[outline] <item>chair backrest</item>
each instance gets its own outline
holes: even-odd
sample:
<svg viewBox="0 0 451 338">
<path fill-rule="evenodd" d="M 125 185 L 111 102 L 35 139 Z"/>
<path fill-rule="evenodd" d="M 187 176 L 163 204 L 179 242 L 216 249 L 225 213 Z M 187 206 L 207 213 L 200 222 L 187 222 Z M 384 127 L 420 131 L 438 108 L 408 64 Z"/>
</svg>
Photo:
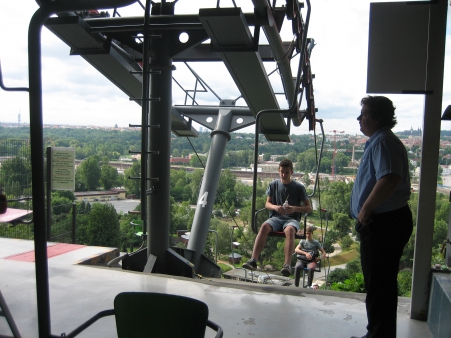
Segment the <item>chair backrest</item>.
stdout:
<svg viewBox="0 0 451 338">
<path fill-rule="evenodd" d="M 115 314 L 118 337 L 121 338 L 162 337 L 175 338 L 190 337 L 191 338 L 204 337 L 208 318 L 208 306 L 204 303 L 198 300 L 186 297 L 176 295 L 144 292 L 125 292 L 117 295 L 114 301 Z"/>
</svg>

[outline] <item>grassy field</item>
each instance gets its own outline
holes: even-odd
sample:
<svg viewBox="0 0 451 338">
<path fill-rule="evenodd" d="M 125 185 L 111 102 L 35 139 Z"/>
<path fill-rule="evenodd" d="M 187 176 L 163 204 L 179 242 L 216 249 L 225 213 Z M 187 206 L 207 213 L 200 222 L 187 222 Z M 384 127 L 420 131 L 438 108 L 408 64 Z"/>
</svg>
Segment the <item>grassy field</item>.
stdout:
<svg viewBox="0 0 451 338">
<path fill-rule="evenodd" d="M 359 254 L 357 250 L 358 245 L 357 243 L 353 243 L 349 249 L 345 251 L 344 250 L 339 254 L 330 258 L 330 265 L 332 266 L 344 264 L 355 259 L 359 256 Z"/>
</svg>

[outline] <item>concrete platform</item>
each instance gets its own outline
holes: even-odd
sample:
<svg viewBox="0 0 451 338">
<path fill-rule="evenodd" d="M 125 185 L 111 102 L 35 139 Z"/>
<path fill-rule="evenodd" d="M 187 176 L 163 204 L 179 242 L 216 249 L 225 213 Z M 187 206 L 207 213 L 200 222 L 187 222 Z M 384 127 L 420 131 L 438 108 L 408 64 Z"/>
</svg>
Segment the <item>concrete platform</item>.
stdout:
<svg viewBox="0 0 451 338">
<path fill-rule="evenodd" d="M 48 259 L 52 334 L 57 335 L 70 332 L 100 311 L 113 308 L 114 297 L 121 291 L 147 291 L 177 294 L 195 298 L 209 304 L 210 318 L 223 328 L 225 337 L 316 337 L 348 338 L 353 335 L 361 336 L 365 333 L 366 317 L 363 294 L 347 293 L 247 283 L 224 280 L 197 280 L 161 275 L 127 272 L 117 269 L 78 264 L 88 258 L 109 252 L 112 248 L 90 247 L 83 247 Z M 0 289 L 11 312 L 22 337 L 38 337 L 35 273 L 35 265 L 31 262 L 9 260 L 5 257 L 32 250 L 35 244 L 31 241 L 0 238 Z M 410 298 L 399 298 L 398 315 L 398 338 L 428 338 L 432 336 L 427 323 L 410 319 Z M 77 337 L 116 337 L 114 317 L 107 317 L 100 320 Z M 0 335 L 11 335 L 5 319 L 0 317 Z M 214 337 L 214 332 L 208 328 L 206 337 Z"/>
</svg>

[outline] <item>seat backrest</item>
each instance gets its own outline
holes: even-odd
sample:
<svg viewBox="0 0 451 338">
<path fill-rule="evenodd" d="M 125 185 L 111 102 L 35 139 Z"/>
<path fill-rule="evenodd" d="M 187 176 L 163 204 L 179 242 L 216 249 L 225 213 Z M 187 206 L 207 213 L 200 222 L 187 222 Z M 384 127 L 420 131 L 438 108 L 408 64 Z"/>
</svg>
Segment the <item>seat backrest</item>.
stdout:
<svg viewBox="0 0 451 338">
<path fill-rule="evenodd" d="M 159 337 L 178 338 L 189 337 L 191 338 L 204 337 L 208 318 L 208 306 L 204 303 L 198 300 L 182 296 L 166 294 L 143 292 L 125 292 L 117 295 L 114 301 L 115 314 L 118 337 L 123 338 Z"/>
</svg>

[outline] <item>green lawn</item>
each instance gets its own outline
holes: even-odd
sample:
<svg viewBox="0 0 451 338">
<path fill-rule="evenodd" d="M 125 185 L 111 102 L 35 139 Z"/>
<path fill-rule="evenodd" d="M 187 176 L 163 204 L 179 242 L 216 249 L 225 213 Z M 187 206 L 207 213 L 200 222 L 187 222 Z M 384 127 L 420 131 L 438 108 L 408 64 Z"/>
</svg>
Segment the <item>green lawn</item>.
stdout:
<svg viewBox="0 0 451 338">
<path fill-rule="evenodd" d="M 344 264 L 355 259 L 359 256 L 359 252 L 357 250 L 358 245 L 357 243 L 353 243 L 349 249 L 345 251 L 344 250 L 339 254 L 330 258 L 330 265 L 332 266 Z"/>
</svg>

